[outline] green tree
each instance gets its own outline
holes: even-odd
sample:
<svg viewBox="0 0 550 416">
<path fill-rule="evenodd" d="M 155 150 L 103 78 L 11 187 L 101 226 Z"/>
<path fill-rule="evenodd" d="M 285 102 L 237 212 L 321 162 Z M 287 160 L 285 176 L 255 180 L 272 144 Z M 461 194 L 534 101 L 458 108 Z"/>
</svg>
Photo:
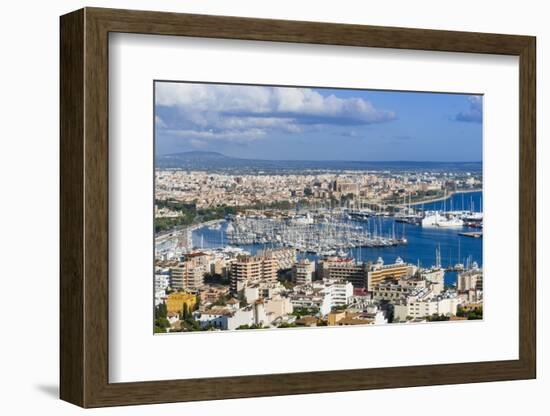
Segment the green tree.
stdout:
<svg viewBox="0 0 550 416">
<path fill-rule="evenodd" d="M 188 303 L 183 303 L 183 307 L 181 315 L 180 314 L 180 319 L 185 321 L 186 320 L 189 318 L 189 308 L 187 304 Z"/>
<path fill-rule="evenodd" d="M 442 314 L 440 315 L 434 313 L 433 315 L 427 317 L 427 320 L 431 322 L 432 321 L 447 321 L 451 318 L 450 317 Z"/>
<path fill-rule="evenodd" d="M 162 318 L 166 318 L 167 316 L 167 307 L 164 301 L 163 303 L 159 304 L 155 309 L 155 319 Z"/>
<path fill-rule="evenodd" d="M 483 308 L 482 306 L 473 308 L 471 309 L 466 309 L 461 306 L 458 306 L 456 316 L 460 317 L 464 317 L 468 319 L 469 320 L 478 320 L 483 319 Z"/>
<path fill-rule="evenodd" d="M 292 315 L 296 316 L 299 318 L 303 316 L 307 316 L 309 315 L 314 316 L 318 314 L 319 312 L 319 308 L 315 307 L 310 307 L 312 308 L 294 308 Z"/>
<path fill-rule="evenodd" d="M 163 302 L 156 307 L 154 313 L 154 333 L 163 333 L 167 331 L 165 330 L 171 326 L 167 318 L 167 308 L 165 303 Z"/>
<path fill-rule="evenodd" d="M 476 307 L 476 308 L 469 310 L 467 314 L 467 319 L 470 320 L 478 320 L 483 319 L 483 311 L 482 307 Z"/>
</svg>

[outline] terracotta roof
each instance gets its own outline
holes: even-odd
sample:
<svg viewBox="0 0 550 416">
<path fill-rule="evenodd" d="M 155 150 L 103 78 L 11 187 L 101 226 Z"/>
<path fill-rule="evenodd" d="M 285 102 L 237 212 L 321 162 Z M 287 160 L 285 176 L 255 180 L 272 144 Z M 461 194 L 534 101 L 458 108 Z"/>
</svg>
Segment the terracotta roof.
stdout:
<svg viewBox="0 0 550 416">
<path fill-rule="evenodd" d="M 190 257 L 190 258 L 202 256 L 206 256 L 207 254 L 203 252 L 197 252 L 193 253 L 190 253 L 185 255 L 185 257 Z"/>
<path fill-rule="evenodd" d="M 296 320 L 295 323 L 298 324 L 308 325 L 317 324 L 318 320 L 316 317 L 310 316 L 305 316 L 301 318 Z"/>
<path fill-rule="evenodd" d="M 342 319 L 337 322 L 337 325 L 363 325 L 372 324 L 374 320 L 355 318 L 351 318 L 347 317 L 343 319 Z"/>
</svg>

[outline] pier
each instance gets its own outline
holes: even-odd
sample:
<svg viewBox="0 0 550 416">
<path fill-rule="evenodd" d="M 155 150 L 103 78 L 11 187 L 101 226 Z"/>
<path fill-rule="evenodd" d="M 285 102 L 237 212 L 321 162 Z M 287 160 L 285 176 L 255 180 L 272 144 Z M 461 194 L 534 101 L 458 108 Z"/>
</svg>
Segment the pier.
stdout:
<svg viewBox="0 0 550 416">
<path fill-rule="evenodd" d="M 458 234 L 461 236 L 469 237 L 474 238 L 481 238 L 483 234 L 482 232 L 459 232 Z"/>
</svg>

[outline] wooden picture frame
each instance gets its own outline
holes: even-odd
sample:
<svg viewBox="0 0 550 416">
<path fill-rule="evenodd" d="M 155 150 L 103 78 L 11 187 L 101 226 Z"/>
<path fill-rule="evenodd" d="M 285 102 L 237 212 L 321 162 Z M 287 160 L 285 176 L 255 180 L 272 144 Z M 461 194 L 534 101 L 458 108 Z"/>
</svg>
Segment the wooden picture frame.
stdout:
<svg viewBox="0 0 550 416">
<path fill-rule="evenodd" d="M 526 379 L 536 378 L 536 225 L 535 72 L 535 37 L 523 36 L 291 21 L 92 8 L 85 8 L 63 16 L 60 21 L 61 109 L 60 235 L 60 395 L 62 399 L 83 407 L 94 407 L 328 392 Z M 520 69 L 519 91 L 520 137 L 520 212 L 519 295 L 519 359 L 515 360 L 298 373 L 123 383 L 109 383 L 108 374 L 108 118 L 108 35 L 113 32 L 354 46 L 509 55 L 518 56 Z"/>
</svg>

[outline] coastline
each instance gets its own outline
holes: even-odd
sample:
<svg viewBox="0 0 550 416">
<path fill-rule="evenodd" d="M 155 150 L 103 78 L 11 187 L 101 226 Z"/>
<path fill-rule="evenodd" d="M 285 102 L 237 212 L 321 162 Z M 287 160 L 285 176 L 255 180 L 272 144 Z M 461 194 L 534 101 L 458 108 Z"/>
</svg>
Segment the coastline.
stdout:
<svg viewBox="0 0 550 416">
<path fill-rule="evenodd" d="M 470 190 L 463 190 L 453 191 L 449 193 L 445 196 L 439 197 L 434 198 L 416 202 L 413 202 L 409 205 L 414 206 L 415 206 L 423 204 L 437 202 L 446 200 L 451 198 L 456 194 L 462 194 L 478 192 L 482 192 L 482 189 L 474 189 Z"/>
</svg>

